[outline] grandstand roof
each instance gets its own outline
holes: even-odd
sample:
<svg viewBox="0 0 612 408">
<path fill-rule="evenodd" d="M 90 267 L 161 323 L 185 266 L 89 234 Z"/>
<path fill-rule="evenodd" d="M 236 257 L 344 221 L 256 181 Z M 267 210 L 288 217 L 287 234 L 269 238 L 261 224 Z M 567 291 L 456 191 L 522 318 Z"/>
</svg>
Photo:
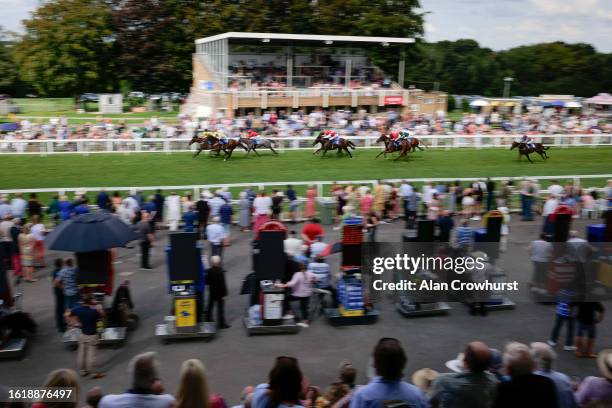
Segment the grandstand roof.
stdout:
<svg viewBox="0 0 612 408">
<path fill-rule="evenodd" d="M 388 37 L 352 36 L 326 35 L 293 34 L 279 33 L 261 33 L 239 32 L 227 32 L 218 35 L 202 38 L 195 40 L 195 44 L 200 44 L 224 39 L 249 40 L 266 40 L 270 41 L 274 40 L 287 41 L 319 41 L 330 44 L 337 43 L 350 43 L 357 42 L 368 43 L 407 44 L 416 42 L 414 38 Z"/>
</svg>

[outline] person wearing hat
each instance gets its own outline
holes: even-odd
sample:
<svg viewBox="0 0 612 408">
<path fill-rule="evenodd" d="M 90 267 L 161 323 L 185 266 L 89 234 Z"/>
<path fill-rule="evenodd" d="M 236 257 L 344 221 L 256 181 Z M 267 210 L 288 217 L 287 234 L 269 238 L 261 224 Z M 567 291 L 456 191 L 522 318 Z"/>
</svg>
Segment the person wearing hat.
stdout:
<svg viewBox="0 0 612 408">
<path fill-rule="evenodd" d="M 447 374 L 443 374 L 434 380 L 431 386 L 431 406 L 440 408 L 461 407 L 469 408 L 490 407 L 495 397 L 498 382 L 494 375 L 486 371 L 489 367 L 491 358 L 491 351 L 487 345 L 478 341 L 468 343 L 463 354 L 463 371 Z"/>
<path fill-rule="evenodd" d="M 597 364 L 602 377 L 597 377 L 591 376 L 587 377 L 583 380 L 575 394 L 576 401 L 581 406 L 592 406 L 589 404 L 604 403 L 596 406 L 610 406 L 608 405 L 603 405 L 612 403 L 612 349 L 604 349 L 598 355 L 597 360 Z"/>
<path fill-rule="evenodd" d="M 411 379 L 412 383 L 423 391 L 426 395 L 431 396 L 431 387 L 433 383 L 440 375 L 440 373 L 432 369 L 428 368 L 424 368 L 419 370 L 418 370 L 412 375 Z"/>
</svg>

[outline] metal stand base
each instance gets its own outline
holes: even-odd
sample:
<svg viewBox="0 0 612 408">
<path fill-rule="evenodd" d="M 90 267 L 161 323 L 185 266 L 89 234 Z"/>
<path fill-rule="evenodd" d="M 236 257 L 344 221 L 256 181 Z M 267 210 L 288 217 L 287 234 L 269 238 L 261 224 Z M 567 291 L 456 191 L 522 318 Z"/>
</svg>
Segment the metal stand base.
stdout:
<svg viewBox="0 0 612 408">
<path fill-rule="evenodd" d="M 272 325 L 268 326 L 264 325 L 252 325 L 248 317 L 244 317 L 243 320 L 244 325 L 249 336 L 253 335 L 266 334 L 297 334 L 300 330 L 300 326 L 297 325 L 293 319 L 286 320 L 280 325 Z"/>
<path fill-rule="evenodd" d="M 509 299 L 505 297 L 501 299 L 501 302 L 497 301 L 491 301 L 485 305 L 487 311 L 507 310 L 511 310 L 515 309 L 516 305 L 516 304 Z"/>
<path fill-rule="evenodd" d="M 452 308 L 445 302 L 433 302 L 431 303 L 421 303 L 419 308 L 411 308 L 406 305 L 401 303 L 397 303 L 396 307 L 400 314 L 406 317 L 420 317 L 442 315 L 446 315 Z"/>
<path fill-rule="evenodd" d="M 174 330 L 170 331 L 166 323 L 156 325 L 155 331 L 155 335 L 161 339 L 165 344 L 173 340 L 177 340 L 201 338 L 207 339 L 215 336 L 217 332 L 217 327 L 215 322 L 202 322 L 197 326 L 197 331 L 191 332 L 183 332 L 179 333 Z"/>
<path fill-rule="evenodd" d="M 19 359 L 23 357 L 27 344 L 27 338 L 20 338 L 18 339 L 10 339 L 5 342 L 0 348 L 0 359 Z"/>
<path fill-rule="evenodd" d="M 379 316 L 379 312 L 375 310 L 368 311 L 364 315 L 360 316 L 341 316 L 337 308 L 324 308 L 324 313 L 328 320 L 331 325 L 334 326 L 361 325 L 373 324 L 377 322 Z"/>
<path fill-rule="evenodd" d="M 120 347 L 127 339 L 127 327 L 111 327 L 106 329 L 99 335 L 98 346 L 101 347 Z M 64 333 L 63 342 L 68 348 L 75 349 L 78 347 L 78 342 L 81 330 L 77 328 L 68 330 Z"/>
</svg>

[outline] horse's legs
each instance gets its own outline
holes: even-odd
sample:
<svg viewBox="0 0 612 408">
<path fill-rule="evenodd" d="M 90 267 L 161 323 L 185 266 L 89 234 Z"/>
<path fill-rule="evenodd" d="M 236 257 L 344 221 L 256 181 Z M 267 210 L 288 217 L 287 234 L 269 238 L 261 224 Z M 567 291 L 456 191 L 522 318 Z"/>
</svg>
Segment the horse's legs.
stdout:
<svg viewBox="0 0 612 408">
<path fill-rule="evenodd" d="M 351 159 L 352 157 L 352 155 L 348 148 L 348 147 L 343 148 L 345 149 L 345 150 L 348 154 Z"/>
<path fill-rule="evenodd" d="M 322 147 L 313 152 L 313 156 L 314 155 L 318 153 L 322 150 Z"/>
<path fill-rule="evenodd" d="M 201 152 L 203 149 L 199 148 L 198 149 L 194 155 L 193 154 L 193 158 L 197 157 Z"/>
<path fill-rule="evenodd" d="M 257 151 L 256 147 L 253 147 L 252 150 L 255 154 L 256 156 L 260 156 Z"/>
<path fill-rule="evenodd" d="M 232 154 L 234 149 L 232 149 L 228 151 L 225 151 L 225 156 L 224 161 L 227 161 L 230 157 L 231 159 Z"/>
<path fill-rule="evenodd" d="M 385 150 L 381 151 L 375 158 L 377 159 L 378 157 L 386 152 Z"/>
<path fill-rule="evenodd" d="M 269 148 L 274 154 L 278 154 L 278 153 L 271 145 Z"/>
<path fill-rule="evenodd" d="M 531 164 L 532 163 L 534 162 L 530 159 L 529 154 L 525 153 L 525 155 Z"/>
</svg>

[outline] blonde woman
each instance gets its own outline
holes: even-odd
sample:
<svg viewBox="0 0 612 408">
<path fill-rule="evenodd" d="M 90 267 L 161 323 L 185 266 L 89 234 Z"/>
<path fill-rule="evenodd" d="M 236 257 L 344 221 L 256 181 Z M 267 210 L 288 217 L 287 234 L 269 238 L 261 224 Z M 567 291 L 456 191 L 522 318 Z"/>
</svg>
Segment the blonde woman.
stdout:
<svg viewBox="0 0 612 408">
<path fill-rule="evenodd" d="M 205 368 L 202 362 L 197 359 L 189 359 L 182 363 L 179 383 L 179 387 L 176 400 L 177 400 L 176 408 L 217 408 L 225 406 L 225 402 L 220 394 L 211 394 L 209 390 L 208 382 Z"/>
<path fill-rule="evenodd" d="M 73 393 L 71 397 L 74 397 L 73 402 L 49 402 L 45 403 L 39 402 L 33 404 L 31 408 L 51 408 L 60 407 L 65 408 L 74 407 L 78 407 L 79 396 L 79 381 L 77 373 L 75 371 L 68 369 L 58 369 L 51 372 L 48 376 L 43 387 L 71 388 Z"/>
<path fill-rule="evenodd" d="M 31 232 L 31 224 L 27 223 L 24 227 L 18 237 L 18 243 L 20 252 L 23 275 L 26 281 L 30 283 L 37 281 L 33 277 L 34 255 L 35 239 Z"/>
</svg>

